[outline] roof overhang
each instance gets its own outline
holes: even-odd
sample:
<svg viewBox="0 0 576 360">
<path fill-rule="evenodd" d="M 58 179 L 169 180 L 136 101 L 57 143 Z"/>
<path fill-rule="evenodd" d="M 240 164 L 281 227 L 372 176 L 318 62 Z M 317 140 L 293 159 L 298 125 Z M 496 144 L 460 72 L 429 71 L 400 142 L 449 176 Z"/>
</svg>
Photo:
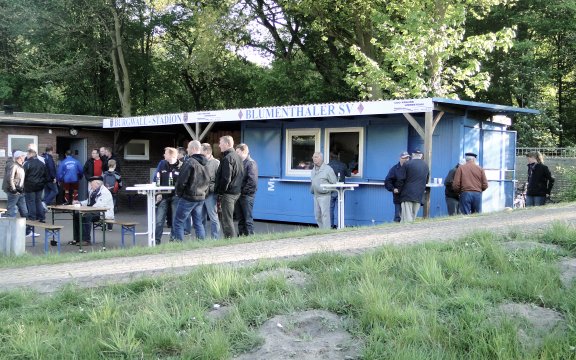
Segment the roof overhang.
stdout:
<svg viewBox="0 0 576 360">
<path fill-rule="evenodd" d="M 102 124 L 105 117 L 101 116 L 74 115 L 60 114 L 34 113 L 19 112 L 15 112 L 12 114 L 6 114 L 0 113 L 0 124 L 20 125 L 37 126 L 69 127 L 73 126 L 77 127 L 92 128 L 102 128 Z"/>
<path fill-rule="evenodd" d="M 412 99 L 377 101 L 368 101 L 297 105 L 206 111 L 190 112 L 118 118 L 108 118 L 103 120 L 102 128 L 123 128 L 201 123 L 211 123 L 235 121 L 290 120 L 301 118 L 349 117 L 373 115 L 402 114 L 406 113 L 410 114 L 432 112 L 442 105 L 462 111 L 461 109 L 481 110 L 494 115 L 520 113 L 539 114 L 537 110 L 465 101 L 436 98 L 426 98 L 422 99 Z"/>
</svg>

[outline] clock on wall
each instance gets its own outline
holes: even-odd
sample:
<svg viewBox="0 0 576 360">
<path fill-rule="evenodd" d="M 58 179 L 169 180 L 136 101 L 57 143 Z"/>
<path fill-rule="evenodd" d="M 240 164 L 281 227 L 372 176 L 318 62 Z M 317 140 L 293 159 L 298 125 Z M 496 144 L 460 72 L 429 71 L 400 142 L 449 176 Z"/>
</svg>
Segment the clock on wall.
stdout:
<svg viewBox="0 0 576 360">
<path fill-rule="evenodd" d="M 78 134 L 78 130 L 74 128 L 70 128 L 69 133 L 71 134 L 69 135 L 76 136 Z"/>
</svg>

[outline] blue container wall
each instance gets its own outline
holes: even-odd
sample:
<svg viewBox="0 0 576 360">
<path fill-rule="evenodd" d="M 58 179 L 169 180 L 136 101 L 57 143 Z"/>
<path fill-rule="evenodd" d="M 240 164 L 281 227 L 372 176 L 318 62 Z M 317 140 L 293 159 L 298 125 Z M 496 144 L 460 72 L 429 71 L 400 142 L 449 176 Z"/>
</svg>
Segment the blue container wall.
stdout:
<svg viewBox="0 0 576 360">
<path fill-rule="evenodd" d="M 398 162 L 399 154 L 403 151 L 411 151 L 418 147 L 423 150 L 423 141 L 401 114 L 381 118 L 375 117 L 362 117 L 350 119 L 335 119 L 255 122 L 246 122 L 242 124 L 242 141 L 249 145 L 252 157 L 259 163 L 259 187 L 255 202 L 254 213 L 255 219 L 306 223 L 315 223 L 309 177 L 291 177 L 285 175 L 286 129 L 304 129 L 308 128 L 321 129 L 321 149 L 324 149 L 325 129 L 343 127 L 363 127 L 365 136 L 363 152 L 364 156 L 363 176 L 348 178 L 346 182 L 356 182 L 361 185 L 353 191 L 346 192 L 345 213 L 346 225 L 369 225 L 392 221 L 394 210 L 391 193 L 384 188 L 383 183 L 389 169 Z M 436 127 L 433 138 L 431 178 L 445 178 L 450 169 L 454 167 L 466 151 L 482 152 L 482 122 L 446 113 Z M 447 215 L 444 194 L 444 187 L 431 188 L 431 200 L 430 213 L 431 217 Z M 508 185 L 490 184 L 490 192 L 486 193 L 487 197 L 509 202 Z M 423 115 L 415 119 L 423 126 Z"/>
</svg>

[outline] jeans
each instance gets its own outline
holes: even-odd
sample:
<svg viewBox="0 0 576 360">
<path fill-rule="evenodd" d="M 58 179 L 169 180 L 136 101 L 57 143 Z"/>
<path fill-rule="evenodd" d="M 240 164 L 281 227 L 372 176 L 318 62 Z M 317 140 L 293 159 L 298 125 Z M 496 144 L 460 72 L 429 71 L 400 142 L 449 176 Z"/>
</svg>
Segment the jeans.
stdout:
<svg viewBox="0 0 576 360">
<path fill-rule="evenodd" d="M 526 195 L 526 204 L 525 202 L 526 207 L 537 206 L 541 206 L 545 205 L 546 200 L 546 196 L 534 196 Z"/>
<path fill-rule="evenodd" d="M 462 192 L 460 195 L 460 202 L 459 200 L 460 208 L 460 212 L 465 215 L 476 213 L 482 213 L 482 192 Z"/>
<path fill-rule="evenodd" d="M 29 192 L 25 193 L 26 204 L 28 209 L 28 215 L 27 219 L 31 220 L 35 220 L 45 222 L 45 213 L 44 209 L 42 205 L 42 190 L 34 192 Z"/>
<path fill-rule="evenodd" d="M 331 194 L 319 194 L 314 196 L 314 212 L 317 223 L 319 228 L 324 229 L 330 229 L 330 204 Z"/>
<path fill-rule="evenodd" d="M 223 233 L 225 238 L 229 238 L 236 237 L 236 230 L 234 224 L 233 217 L 235 205 L 236 202 L 240 196 L 240 194 L 224 194 L 220 197 L 222 216 L 222 220 L 221 224 Z"/>
<path fill-rule="evenodd" d="M 331 193 L 330 206 L 330 221 L 332 228 L 337 227 L 338 219 L 337 213 L 338 207 L 338 194 L 335 190 Z"/>
<path fill-rule="evenodd" d="M 401 220 L 402 208 L 401 203 L 394 203 L 394 222 L 400 222 Z"/>
<path fill-rule="evenodd" d="M 44 189 L 44 193 L 43 202 L 47 205 L 49 205 L 53 203 L 58 193 L 58 189 L 57 184 L 53 182 L 50 182 L 45 185 Z"/>
<path fill-rule="evenodd" d="M 445 197 L 445 199 L 447 207 L 448 215 L 451 216 L 459 214 L 459 200 L 451 197 Z"/>
<path fill-rule="evenodd" d="M 162 236 L 165 222 L 169 212 L 168 209 L 171 208 L 171 213 L 173 218 L 177 208 L 180 198 L 174 196 L 169 198 L 164 198 L 157 204 L 156 209 L 155 237 L 155 241 L 158 246 L 161 242 Z M 173 227 L 171 229 L 171 237 L 175 238 L 174 237 Z M 173 219 L 172 219 L 171 223 L 173 223 Z"/>
<path fill-rule="evenodd" d="M 205 239 L 205 232 L 202 220 L 204 200 L 198 201 L 189 201 L 183 198 L 180 198 L 173 220 L 173 228 L 172 232 L 174 235 L 174 239 L 178 241 L 183 241 L 184 235 L 184 227 L 186 219 L 188 219 L 191 213 L 193 224 L 196 234 L 196 238 L 200 240 Z"/>
<path fill-rule="evenodd" d="M 209 193 L 206 197 L 204 204 L 204 208 L 205 216 L 210 222 L 211 228 L 211 235 L 212 239 L 218 239 L 220 230 L 220 222 L 218 217 L 217 206 L 217 196 L 213 193 Z"/>
<path fill-rule="evenodd" d="M 24 194 L 14 194 L 7 192 L 7 208 L 6 217 L 16 217 L 16 211 L 18 210 L 20 216 L 24 218 L 28 218 L 28 212 Z M 26 226 L 26 234 L 30 233 L 32 229 L 30 226 Z"/>
<path fill-rule="evenodd" d="M 91 240 L 91 234 L 94 221 L 95 222 L 96 222 L 100 221 L 100 216 L 99 214 L 91 213 L 84 213 L 86 214 L 82 214 L 82 241 L 86 242 L 90 242 Z M 76 221 L 78 220 L 73 220 Z"/>
<path fill-rule="evenodd" d="M 253 235 L 254 233 L 253 216 L 254 196 L 246 195 L 241 195 L 236 203 L 238 223 L 238 236 L 244 236 Z"/>
</svg>

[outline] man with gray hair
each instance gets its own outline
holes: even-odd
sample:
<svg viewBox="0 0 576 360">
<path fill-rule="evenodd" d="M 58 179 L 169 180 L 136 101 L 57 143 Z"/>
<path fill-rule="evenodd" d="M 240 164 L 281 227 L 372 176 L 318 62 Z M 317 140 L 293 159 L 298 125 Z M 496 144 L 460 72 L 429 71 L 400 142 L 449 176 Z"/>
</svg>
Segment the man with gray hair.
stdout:
<svg viewBox="0 0 576 360">
<path fill-rule="evenodd" d="M 210 176 L 206 167 L 207 161 L 206 157 L 201 153 L 202 147 L 199 141 L 194 140 L 188 143 L 187 151 L 189 156 L 182 166 L 175 187 L 175 193 L 180 198 L 173 221 L 173 232 L 174 240 L 179 241 L 183 241 L 184 235 L 184 224 L 189 215 L 191 215 L 197 239 L 202 241 L 205 237 L 205 232 L 203 222 L 203 211 L 204 201 L 209 188 Z"/>
<path fill-rule="evenodd" d="M 325 189 L 321 184 L 334 184 L 338 180 L 332 168 L 324 163 L 323 154 L 319 152 L 315 152 L 312 157 L 314 167 L 311 172 L 311 192 L 314 196 L 314 214 L 319 228 L 324 229 L 330 229 L 331 225 L 330 218 L 330 210 L 331 190 Z"/>
<path fill-rule="evenodd" d="M 488 188 L 488 182 L 484 170 L 479 166 L 476 163 L 477 154 L 470 152 L 465 154 L 466 163 L 458 167 L 455 173 L 452 187 L 454 191 L 460 195 L 459 201 L 460 211 L 464 215 L 482 212 L 482 192 Z"/>
<path fill-rule="evenodd" d="M 222 217 L 222 229 L 225 238 L 236 237 L 236 231 L 233 220 L 233 214 L 236 202 L 240 196 L 243 177 L 244 177 L 244 167 L 241 159 L 234 149 L 234 141 L 231 136 L 227 135 L 220 138 L 219 146 L 222 153 L 222 157 L 215 178 L 215 192 L 219 197 L 219 201 L 221 205 Z"/>
</svg>

